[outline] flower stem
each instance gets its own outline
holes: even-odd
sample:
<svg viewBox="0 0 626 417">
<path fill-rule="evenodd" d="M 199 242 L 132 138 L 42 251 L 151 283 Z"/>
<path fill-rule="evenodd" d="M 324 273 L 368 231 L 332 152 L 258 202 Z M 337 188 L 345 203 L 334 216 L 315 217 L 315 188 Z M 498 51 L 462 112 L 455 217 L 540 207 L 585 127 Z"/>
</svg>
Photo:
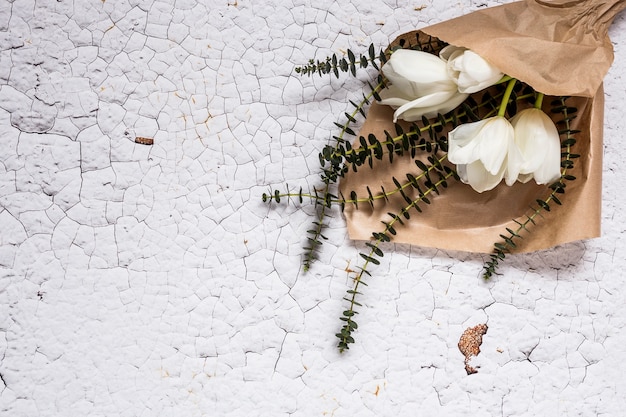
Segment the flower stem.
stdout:
<svg viewBox="0 0 626 417">
<path fill-rule="evenodd" d="M 502 99 L 498 114 L 499 117 L 504 117 L 505 115 L 508 103 L 514 87 L 517 80 L 513 77 L 508 83 Z"/>
<path fill-rule="evenodd" d="M 542 93 L 538 93 L 537 96 L 534 106 L 537 109 L 541 109 L 544 97 L 544 94 Z"/>
</svg>

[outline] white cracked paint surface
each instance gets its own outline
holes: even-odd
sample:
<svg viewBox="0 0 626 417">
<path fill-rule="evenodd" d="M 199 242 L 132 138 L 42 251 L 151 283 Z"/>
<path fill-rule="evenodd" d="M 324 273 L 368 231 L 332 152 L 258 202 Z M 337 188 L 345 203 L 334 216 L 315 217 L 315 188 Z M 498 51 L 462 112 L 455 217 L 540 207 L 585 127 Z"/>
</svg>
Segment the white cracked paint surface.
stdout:
<svg viewBox="0 0 626 417">
<path fill-rule="evenodd" d="M 318 174 L 317 154 L 334 131 L 334 123 L 373 73 L 365 71 L 357 79 L 301 78 L 293 74 L 293 66 L 351 48 L 360 52 L 373 42 L 381 48 L 401 33 L 504 1 L 446 0 L 348 0 L 343 2 L 298 0 L 2 0 L 0 12 L 0 414 L 8 416 L 524 416 L 621 416 L 626 408 L 626 347 L 625 247 L 621 244 L 626 222 L 624 116 L 626 98 L 626 15 L 618 16 L 611 30 L 617 58 L 606 80 L 603 237 L 532 254 L 510 257 L 499 278 L 487 284 L 480 279 L 482 256 L 399 245 L 390 246 L 365 295 L 356 345 L 346 354 L 337 354 L 335 337 L 350 265 L 356 265 L 361 244 L 347 241 L 343 219 L 336 213 L 321 259 L 307 275 L 300 270 L 300 258 L 312 207 L 267 207 L 259 199 L 268 186 L 315 184 Z M 481 323 L 489 323 L 478 358 L 479 373 L 467 376 L 457 344 L 465 328 Z M 154 146 L 134 144 L 134 136 L 154 137 Z"/>
</svg>

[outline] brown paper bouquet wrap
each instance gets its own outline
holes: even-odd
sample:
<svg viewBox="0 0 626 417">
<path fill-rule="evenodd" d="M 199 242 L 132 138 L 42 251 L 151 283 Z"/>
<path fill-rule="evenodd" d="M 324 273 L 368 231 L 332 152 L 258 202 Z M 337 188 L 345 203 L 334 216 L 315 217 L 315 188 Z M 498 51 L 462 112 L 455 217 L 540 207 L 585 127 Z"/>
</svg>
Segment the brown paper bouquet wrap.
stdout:
<svg viewBox="0 0 626 417">
<path fill-rule="evenodd" d="M 614 16 L 626 6 L 626 0 L 601 1 L 527 0 L 486 9 L 400 36 L 390 46 L 407 45 L 434 37 L 447 43 L 473 50 L 506 74 L 527 84 L 547 96 L 571 96 L 569 104 L 579 109 L 571 128 L 577 130 L 575 152 L 580 155 L 571 172 L 577 179 L 569 183 L 562 199 L 563 205 L 542 213 L 531 233 L 522 239 L 513 251 L 525 252 L 543 249 L 567 242 L 596 237 L 600 235 L 603 113 L 603 97 L 602 80 L 613 60 L 612 46 L 607 33 Z M 446 189 L 432 199 L 432 204 L 398 228 L 393 241 L 444 249 L 489 253 L 505 228 L 516 228 L 515 220 L 528 215 L 532 203 L 544 195 L 547 187 L 530 182 L 507 186 L 503 183 L 490 191 L 478 194 L 468 185 L 452 180 Z M 390 162 L 384 159 L 375 161 L 372 168 L 364 166 L 356 172 L 348 172 L 339 185 L 343 195 L 367 195 L 367 189 L 393 188 L 392 177 L 406 178 L 406 173 L 416 171 L 412 157 L 405 156 Z M 345 211 L 350 239 L 369 240 L 373 231 L 381 230 L 381 222 L 389 220 L 388 212 L 399 212 L 406 203 L 400 196 L 372 205 L 346 206 Z M 374 103 L 359 134 L 367 138 L 370 133 L 383 138 L 386 132 L 395 131 L 392 108 Z"/>
</svg>

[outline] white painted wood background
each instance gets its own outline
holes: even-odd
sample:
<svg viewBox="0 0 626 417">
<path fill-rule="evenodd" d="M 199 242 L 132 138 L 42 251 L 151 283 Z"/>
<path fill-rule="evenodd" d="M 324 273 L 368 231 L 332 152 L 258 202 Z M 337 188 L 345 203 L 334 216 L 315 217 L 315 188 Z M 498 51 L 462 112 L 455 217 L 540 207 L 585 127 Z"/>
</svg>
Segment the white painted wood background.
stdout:
<svg viewBox="0 0 626 417">
<path fill-rule="evenodd" d="M 345 269 L 356 266 L 362 243 L 349 242 L 340 213 L 334 215 L 320 262 L 306 275 L 299 266 L 313 207 L 267 206 L 259 198 L 270 186 L 314 186 L 319 175 L 317 154 L 327 142 L 350 99 L 358 99 L 373 70 L 362 71 L 357 78 L 301 78 L 292 72 L 296 65 L 346 50 L 365 51 L 370 42 L 383 49 L 398 34 L 506 1 L 444 0 L 279 0 L 12 0 L 1 0 L 0 9 L 0 414 L 13 417 L 63 416 L 620 416 L 626 406 L 626 361 L 625 232 L 626 118 L 626 15 L 619 15 L 610 31 L 617 57 L 606 81 L 603 237 L 528 255 L 510 257 L 498 278 L 486 284 L 480 277 L 483 256 L 398 245 L 389 247 L 366 292 L 355 346 L 340 356 L 335 347 L 343 296 L 350 281 Z M 481 322 L 489 325 L 478 359 L 479 373 L 467 376 L 457 344 L 463 330 Z M 135 136 L 155 138 L 152 147 L 134 143 Z"/>
</svg>

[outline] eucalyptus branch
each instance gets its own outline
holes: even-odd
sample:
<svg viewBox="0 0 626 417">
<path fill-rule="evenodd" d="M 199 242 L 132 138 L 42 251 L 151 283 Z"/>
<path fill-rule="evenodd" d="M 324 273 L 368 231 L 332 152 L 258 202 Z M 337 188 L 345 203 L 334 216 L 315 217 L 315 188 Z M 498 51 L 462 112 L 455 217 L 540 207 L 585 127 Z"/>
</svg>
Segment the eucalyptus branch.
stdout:
<svg viewBox="0 0 626 417">
<path fill-rule="evenodd" d="M 388 213 L 391 219 L 387 222 L 383 221 L 384 227 L 382 232 L 372 232 L 373 242 L 364 243 L 371 249 L 367 254 L 362 252 L 358 254 L 364 261 L 363 265 L 359 267 L 353 279 L 353 287 L 347 291 L 347 296 L 343 299 L 349 303 L 348 309 L 344 310 L 340 319 L 345 323 L 336 335 L 339 339 L 338 346 L 340 352 L 349 349 L 349 345 L 355 342 L 352 333 L 359 327 L 354 318 L 358 314 L 357 307 L 362 307 L 362 304 L 357 301 L 357 296 L 363 294 L 359 291 L 361 285 L 368 286 L 364 279 L 365 275 L 372 276 L 367 269 L 370 264 L 379 265 L 380 261 L 376 258 L 384 257 L 384 253 L 380 247 L 383 242 L 391 242 L 392 236 L 397 234 L 396 228 L 397 224 L 404 225 L 402 218 L 409 219 L 411 210 L 415 209 L 421 213 L 420 203 L 431 204 L 427 196 L 432 193 L 438 193 L 438 187 L 446 187 L 448 179 L 453 176 L 458 179 L 456 172 L 447 166 L 439 165 L 443 172 L 437 182 L 431 184 L 422 192 L 418 187 L 418 196 L 411 200 L 403 194 L 407 199 L 407 205 L 402 208 L 398 214 Z"/>
<path fill-rule="evenodd" d="M 518 227 L 514 230 L 506 228 L 507 234 L 500 234 L 502 240 L 494 244 L 494 250 L 489 259 L 485 264 L 483 268 L 483 278 L 488 279 L 497 273 L 497 268 L 500 262 L 505 259 L 507 253 L 508 253 L 517 246 L 515 242 L 516 239 L 522 239 L 522 231 L 529 232 L 530 225 L 536 225 L 536 219 L 542 212 L 551 210 L 550 204 L 554 203 L 558 205 L 562 204 L 557 195 L 565 193 L 566 181 L 574 181 L 576 177 L 568 173 L 574 166 L 574 160 L 580 157 L 580 155 L 572 153 L 572 147 L 577 143 L 573 135 L 579 131 L 571 129 L 570 121 L 577 117 L 572 115 L 578 111 L 575 107 L 570 107 L 566 105 L 566 101 L 567 97 L 561 97 L 551 102 L 554 107 L 551 111 L 554 113 L 562 113 L 564 119 L 556 124 L 563 124 L 563 128 L 558 133 L 565 137 L 561 144 L 562 151 L 561 172 L 560 178 L 548 187 L 551 191 L 547 197 L 535 200 L 537 205 L 529 215 L 527 214 L 523 220 L 514 220 Z"/>
<path fill-rule="evenodd" d="M 355 107 L 351 113 L 345 112 L 346 121 L 342 124 L 334 123 L 341 129 L 338 135 L 334 135 L 335 145 L 326 145 L 319 154 L 319 159 L 320 165 L 323 170 L 322 179 L 324 183 L 328 182 L 335 183 L 339 177 L 344 175 L 347 170 L 341 150 L 350 147 L 350 141 L 343 138 L 347 135 L 356 136 L 356 134 L 350 126 L 351 123 L 356 123 L 358 114 L 365 118 L 365 106 L 369 105 L 372 99 L 380 100 L 378 93 L 385 85 L 382 77 L 379 77 L 378 83 L 375 87 L 370 84 L 370 91 L 367 95 L 363 94 L 363 98 L 359 103 L 349 102 Z M 328 170 L 327 165 L 331 166 Z"/>
<path fill-rule="evenodd" d="M 385 131 L 385 140 L 381 141 L 375 135 L 370 133 L 367 138 L 359 136 L 359 147 L 353 147 L 348 141 L 336 146 L 334 150 L 327 147 L 323 152 L 324 159 L 332 159 L 339 158 L 346 163 L 342 174 L 345 174 L 350 168 L 356 172 L 358 168 L 366 163 L 372 168 L 374 159 L 382 160 L 384 155 L 388 155 L 390 162 L 393 162 L 394 155 L 401 156 L 408 152 L 414 159 L 419 149 L 431 153 L 436 153 L 438 149 L 446 149 L 446 145 L 447 141 L 445 137 L 438 137 L 435 135 L 431 135 L 430 141 L 425 139 L 421 135 L 423 131 L 432 131 L 432 124 L 426 127 L 420 128 L 416 125 L 412 126 L 408 132 L 404 132 L 400 124 L 395 124 L 396 136 L 392 136 L 388 131 Z"/>
<path fill-rule="evenodd" d="M 342 212 L 346 204 L 353 204 L 358 208 L 359 203 L 365 203 L 372 206 L 377 200 L 387 200 L 398 193 L 406 195 L 406 191 L 414 188 L 420 190 L 419 181 L 432 182 L 429 175 L 434 171 L 444 171 L 443 164 L 448 155 L 437 157 L 433 155 L 428 158 L 429 166 L 420 160 L 414 160 L 415 165 L 421 172 L 415 175 L 410 173 L 406 173 L 406 180 L 401 182 L 394 177 L 391 179 L 394 183 L 395 187 L 391 189 L 385 189 L 382 185 L 379 193 L 373 194 L 370 188 L 366 186 L 368 197 L 358 197 L 356 192 L 352 191 L 350 194 L 350 198 L 346 198 L 342 195 L 339 197 L 326 193 L 321 193 L 314 189 L 313 192 L 305 193 L 302 188 L 296 193 L 292 192 L 287 188 L 286 192 L 282 193 L 275 189 L 269 193 L 263 193 L 262 198 L 264 202 L 270 202 L 274 201 L 278 203 L 285 200 L 290 201 L 295 198 L 301 203 L 307 199 L 315 203 L 328 207 L 334 204 L 341 204 Z"/>
<path fill-rule="evenodd" d="M 356 74 L 356 70 L 366 68 L 370 65 L 378 71 L 388 59 L 392 51 L 399 48 L 405 48 L 424 51 L 424 52 L 437 53 L 448 44 L 438 39 L 430 37 L 425 41 L 421 41 L 417 35 L 414 42 L 408 42 L 402 38 L 399 44 L 387 51 L 379 50 L 377 53 L 374 44 L 370 44 L 367 54 L 359 54 L 358 58 L 349 48 L 346 52 L 347 58 L 345 56 L 340 58 L 335 54 L 323 60 L 316 60 L 312 59 L 305 65 L 299 66 L 294 69 L 296 73 L 309 76 L 316 73 L 320 76 L 332 73 L 338 78 L 341 71 L 344 73 L 350 72 L 354 77 Z"/>
<path fill-rule="evenodd" d="M 349 72 L 354 76 L 356 76 L 357 67 L 362 69 L 372 65 L 375 69 L 379 70 L 382 64 L 387 61 L 387 55 L 381 50 L 377 53 L 375 50 L 374 44 L 370 44 L 367 55 L 360 54 L 358 60 L 354 53 L 349 48 L 346 53 L 347 57 L 338 58 L 336 53 L 322 61 L 318 60 L 316 61 L 312 59 L 305 65 L 296 67 L 295 72 L 302 75 L 309 75 L 317 73 L 319 76 L 333 73 L 338 79 L 340 72 Z"/>
<path fill-rule="evenodd" d="M 323 204 L 319 204 L 319 198 L 314 199 L 318 208 L 319 206 L 317 220 L 313 221 L 313 228 L 307 230 L 308 235 L 307 238 L 308 245 L 304 247 L 304 251 L 303 268 L 305 272 L 309 270 L 312 263 L 315 259 L 322 242 L 320 238 L 326 240 L 325 236 L 322 233 L 325 226 L 324 219 L 327 215 L 327 209 L 331 207 L 332 200 L 338 198 L 330 192 L 330 186 L 337 182 L 339 176 L 342 176 L 346 169 L 347 169 L 343 163 L 344 159 L 339 157 L 325 158 L 322 151 L 319 158 L 323 172 L 321 176 L 323 184 L 322 196 L 323 200 Z M 359 114 L 365 118 L 364 107 L 370 104 L 371 99 L 380 100 L 378 93 L 384 86 L 384 82 L 380 76 L 379 81 L 377 85 L 373 87 L 368 83 L 371 91 L 368 95 L 363 94 L 363 99 L 357 104 L 351 101 L 351 104 L 355 107 L 352 113 L 345 113 L 347 121 L 341 126 L 341 130 L 338 136 L 332 136 L 335 140 L 335 151 L 343 143 L 349 143 L 344 140 L 344 135 L 354 135 L 354 131 L 350 128 L 350 124 L 356 122 L 356 118 Z M 330 169 L 325 169 L 326 161 L 330 162 Z M 320 194 L 315 190 L 316 197 Z"/>
</svg>

